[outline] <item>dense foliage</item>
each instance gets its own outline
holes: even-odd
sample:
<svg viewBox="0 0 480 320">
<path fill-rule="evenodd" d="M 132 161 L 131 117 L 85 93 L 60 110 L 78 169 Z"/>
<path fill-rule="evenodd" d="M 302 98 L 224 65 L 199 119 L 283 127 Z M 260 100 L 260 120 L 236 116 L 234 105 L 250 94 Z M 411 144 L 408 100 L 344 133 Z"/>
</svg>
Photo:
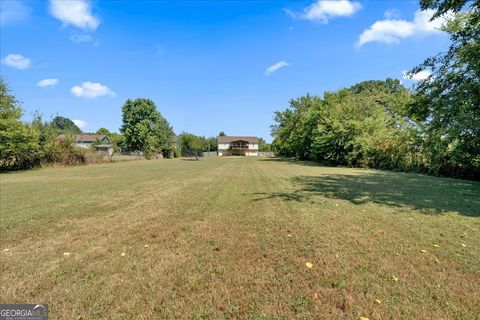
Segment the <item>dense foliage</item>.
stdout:
<svg viewBox="0 0 480 320">
<path fill-rule="evenodd" d="M 169 157 L 173 152 L 174 147 L 173 143 L 174 135 L 172 128 L 168 122 L 158 111 L 152 100 L 139 98 L 134 100 L 128 99 L 122 107 L 122 112 L 123 124 L 120 129 L 125 138 L 124 143 L 129 150 L 136 151 L 141 151 L 148 158 L 155 153 L 160 153 L 165 157 Z"/>
<path fill-rule="evenodd" d="M 391 169 L 395 170 L 414 171 L 480 180 L 480 2 L 463 0 L 421 0 L 421 9 L 436 9 L 433 19 L 446 15 L 450 17 L 442 28 L 450 35 L 452 43 L 448 51 L 426 60 L 420 65 L 411 70 L 410 75 L 426 70 L 432 71 L 432 75 L 415 86 L 411 92 L 403 87 L 398 80 L 366 81 L 336 92 L 326 92 L 323 98 L 309 95 L 290 101 L 290 105 L 286 110 L 275 113 L 272 129 L 273 147 L 277 154 L 300 159 L 321 161 L 342 165 Z"/>
<path fill-rule="evenodd" d="M 3 79 L 0 79 L 0 170 L 11 169 L 20 169 L 33 167 L 39 164 L 39 147 L 37 142 L 38 138 L 38 133 L 28 125 L 21 121 L 22 111 L 14 96 L 10 94 L 7 86 Z"/>
<path fill-rule="evenodd" d="M 415 88 L 416 99 L 409 109 L 410 116 L 421 123 L 424 127 L 422 134 L 428 166 L 432 172 L 448 175 L 463 176 L 471 177 L 480 175 L 480 2 L 460 0 L 451 1 L 429 0 L 421 0 L 421 9 L 436 9 L 435 17 L 445 15 L 456 15 L 444 25 L 443 30 L 449 34 L 452 43 L 447 52 L 429 58 L 411 71 L 411 75 L 424 69 L 432 71 L 431 77 L 419 83 Z"/>
<path fill-rule="evenodd" d="M 309 95 L 290 101 L 290 105 L 286 110 L 275 112 L 275 123 L 272 127 L 273 149 L 278 155 L 307 160 L 326 162 L 332 164 L 430 173 L 472 178 L 479 178 L 479 164 L 456 161 L 449 161 L 447 171 L 444 162 L 435 162 L 432 156 L 436 144 L 442 144 L 442 140 L 432 142 L 429 120 L 421 120 L 411 116 L 411 110 L 417 103 L 418 97 L 402 86 L 398 80 L 388 79 L 384 81 L 366 81 L 335 92 L 326 92 L 323 98 Z M 472 147 L 478 152 L 478 147 Z M 469 155 L 464 153 L 464 157 Z"/>
<path fill-rule="evenodd" d="M 53 118 L 51 122 L 51 126 L 61 132 L 66 133 L 73 134 L 77 134 L 82 132 L 74 122 L 70 119 L 61 116 L 57 116 Z"/>
<path fill-rule="evenodd" d="M 203 151 L 207 148 L 207 141 L 203 138 L 192 134 L 187 132 L 182 132 L 178 137 L 178 142 L 181 152 L 181 156 L 193 156 L 197 157 L 201 156 Z"/>
</svg>

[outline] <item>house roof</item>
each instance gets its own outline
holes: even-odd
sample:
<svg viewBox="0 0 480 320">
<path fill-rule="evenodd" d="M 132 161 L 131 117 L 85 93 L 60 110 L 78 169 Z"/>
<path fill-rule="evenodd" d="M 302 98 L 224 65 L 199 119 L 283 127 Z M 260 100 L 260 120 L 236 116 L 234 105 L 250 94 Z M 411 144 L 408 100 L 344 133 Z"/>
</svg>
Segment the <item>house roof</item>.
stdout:
<svg viewBox="0 0 480 320">
<path fill-rule="evenodd" d="M 218 136 L 217 138 L 217 142 L 220 143 L 228 143 L 236 141 L 245 141 L 251 143 L 258 143 L 258 138 L 254 136 Z"/>
<path fill-rule="evenodd" d="M 78 142 L 91 142 L 100 141 L 107 137 L 106 135 L 86 134 L 77 134 L 79 135 L 75 135 L 73 139 L 75 143 Z M 66 139 L 66 135 L 64 134 L 60 134 L 56 139 L 56 140 L 61 141 L 65 141 Z"/>
</svg>

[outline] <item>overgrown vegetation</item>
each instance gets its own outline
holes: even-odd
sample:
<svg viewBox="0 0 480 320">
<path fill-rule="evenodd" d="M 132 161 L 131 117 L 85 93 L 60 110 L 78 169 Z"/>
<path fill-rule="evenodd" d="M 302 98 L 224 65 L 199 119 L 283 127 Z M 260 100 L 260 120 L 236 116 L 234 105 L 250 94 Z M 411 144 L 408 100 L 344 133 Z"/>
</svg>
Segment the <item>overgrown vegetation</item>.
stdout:
<svg viewBox="0 0 480 320">
<path fill-rule="evenodd" d="M 432 75 L 418 84 L 410 91 L 403 87 L 398 80 L 388 79 L 384 81 L 366 81 L 335 92 L 326 92 L 323 97 L 309 95 L 290 101 L 290 105 L 286 110 L 275 113 L 275 123 L 272 127 L 273 147 L 277 154 L 307 160 L 325 161 L 333 164 L 419 172 L 480 180 L 480 3 L 471 1 L 447 1 L 425 0 L 420 2 L 423 9 L 437 9 L 434 18 L 446 13 L 455 15 L 443 28 L 450 36 L 452 43 L 448 52 L 428 59 L 422 64 L 411 71 L 410 76 L 424 69 L 432 70 Z M 460 12 L 466 5 L 468 10 Z"/>
</svg>

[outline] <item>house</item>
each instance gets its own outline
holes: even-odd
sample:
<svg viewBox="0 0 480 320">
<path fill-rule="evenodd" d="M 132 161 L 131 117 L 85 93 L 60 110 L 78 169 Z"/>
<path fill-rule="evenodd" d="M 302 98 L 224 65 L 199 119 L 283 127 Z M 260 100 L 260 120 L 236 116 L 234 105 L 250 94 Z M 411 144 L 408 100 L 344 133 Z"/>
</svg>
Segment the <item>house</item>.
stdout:
<svg viewBox="0 0 480 320">
<path fill-rule="evenodd" d="M 259 142 L 258 137 L 248 136 L 217 136 L 218 150 L 218 156 L 258 156 Z"/>
<path fill-rule="evenodd" d="M 72 141 L 74 146 L 78 147 L 87 148 L 91 148 L 93 144 L 93 143 L 98 142 L 99 144 L 106 145 L 111 145 L 109 138 L 105 135 L 87 134 L 80 134 L 72 136 Z M 67 139 L 67 135 L 63 134 L 61 134 L 55 139 L 60 142 L 65 142 Z"/>
</svg>

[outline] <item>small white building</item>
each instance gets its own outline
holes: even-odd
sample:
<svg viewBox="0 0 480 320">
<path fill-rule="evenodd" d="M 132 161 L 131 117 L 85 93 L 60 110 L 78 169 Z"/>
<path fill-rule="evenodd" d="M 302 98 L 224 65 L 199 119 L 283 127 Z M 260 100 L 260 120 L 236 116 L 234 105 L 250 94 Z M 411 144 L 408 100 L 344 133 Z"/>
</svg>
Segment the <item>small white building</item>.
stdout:
<svg viewBox="0 0 480 320">
<path fill-rule="evenodd" d="M 257 137 L 249 136 L 217 136 L 218 150 L 218 156 L 258 156 L 259 146 L 259 141 Z"/>
</svg>

